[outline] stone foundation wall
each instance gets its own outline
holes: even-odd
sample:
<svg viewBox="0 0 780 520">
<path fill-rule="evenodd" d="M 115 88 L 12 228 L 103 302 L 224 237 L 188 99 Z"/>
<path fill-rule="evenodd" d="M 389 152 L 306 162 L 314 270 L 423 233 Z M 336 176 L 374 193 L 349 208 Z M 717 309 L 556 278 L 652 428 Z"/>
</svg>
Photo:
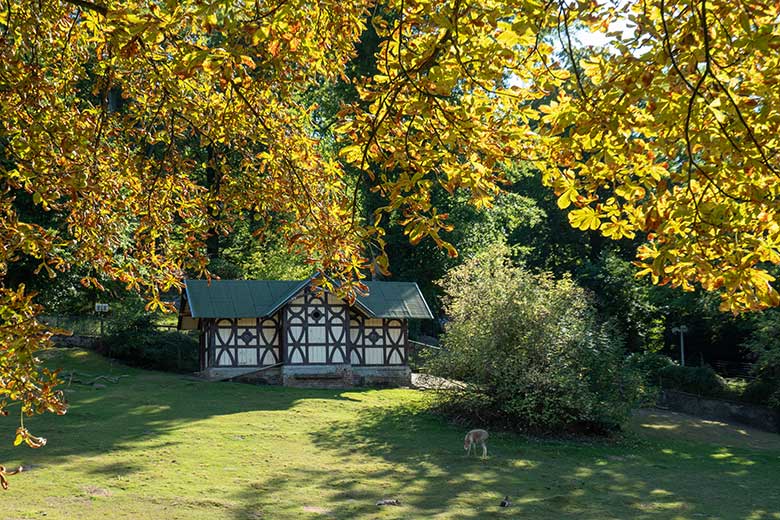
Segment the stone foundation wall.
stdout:
<svg viewBox="0 0 780 520">
<path fill-rule="evenodd" d="M 346 388 L 352 386 L 352 367 L 348 364 L 339 364 L 335 365 L 282 365 L 282 384 L 286 386 L 308 388 Z"/>
<path fill-rule="evenodd" d="M 257 368 L 251 367 L 212 367 L 206 369 L 202 374 L 206 379 L 216 381 L 220 380 L 233 379 L 245 382 L 264 384 L 282 384 L 281 367 L 269 368 L 261 371 Z"/>
<path fill-rule="evenodd" d="M 353 384 L 361 386 L 391 386 L 395 387 L 402 386 L 411 386 L 411 369 L 407 366 L 394 366 L 390 367 L 353 367 Z"/>
<path fill-rule="evenodd" d="M 232 379 L 250 383 L 271 384 L 307 388 L 347 388 L 355 386 L 379 386 L 394 387 L 411 385 L 411 369 L 407 366 L 379 367 L 359 367 L 346 364 L 336 365 L 284 365 L 259 371 L 251 367 L 212 367 L 205 370 L 202 374 L 205 378 L 213 381 Z"/>
</svg>

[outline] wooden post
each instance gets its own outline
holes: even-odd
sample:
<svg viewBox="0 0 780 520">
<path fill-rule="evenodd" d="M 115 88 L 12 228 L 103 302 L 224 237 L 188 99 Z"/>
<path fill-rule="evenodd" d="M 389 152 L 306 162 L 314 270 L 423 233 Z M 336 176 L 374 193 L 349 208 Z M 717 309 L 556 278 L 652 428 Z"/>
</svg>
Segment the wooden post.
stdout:
<svg viewBox="0 0 780 520">
<path fill-rule="evenodd" d="M 202 373 L 206 368 L 206 350 L 205 346 L 206 340 L 206 328 L 204 325 L 204 320 L 200 319 L 199 322 L 199 333 L 200 331 L 199 340 L 199 369 Z"/>
<path fill-rule="evenodd" d="M 279 320 L 280 338 L 279 336 L 280 350 L 280 363 L 285 363 L 287 359 L 287 340 L 286 305 L 279 310 L 280 317 Z"/>
</svg>

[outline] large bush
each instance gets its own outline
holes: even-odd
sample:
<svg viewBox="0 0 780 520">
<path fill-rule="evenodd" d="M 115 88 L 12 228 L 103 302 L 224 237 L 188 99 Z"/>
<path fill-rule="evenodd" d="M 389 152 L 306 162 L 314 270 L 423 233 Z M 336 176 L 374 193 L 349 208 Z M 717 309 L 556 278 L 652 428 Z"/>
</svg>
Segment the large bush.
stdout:
<svg viewBox="0 0 780 520">
<path fill-rule="evenodd" d="M 626 366 L 620 339 L 610 327 L 598 324 L 587 294 L 567 278 L 556 280 L 547 275 L 534 275 L 521 268 L 510 265 L 505 248 L 497 247 L 450 271 L 441 284 L 446 294 L 444 303 L 449 322 L 441 339 L 447 351 L 429 363 L 433 374 L 464 383 L 440 391 L 440 407 L 447 413 L 478 425 L 497 424 L 503 427 L 541 432 L 564 432 L 605 431 L 617 428 L 626 420 L 637 398 L 638 378 Z"/>
<path fill-rule="evenodd" d="M 104 337 L 102 341 L 101 350 L 104 354 L 134 366 L 151 369 L 178 372 L 192 372 L 198 370 L 198 341 L 194 337 L 177 331 L 167 332 L 155 330 L 147 320 L 142 319 Z"/>
</svg>

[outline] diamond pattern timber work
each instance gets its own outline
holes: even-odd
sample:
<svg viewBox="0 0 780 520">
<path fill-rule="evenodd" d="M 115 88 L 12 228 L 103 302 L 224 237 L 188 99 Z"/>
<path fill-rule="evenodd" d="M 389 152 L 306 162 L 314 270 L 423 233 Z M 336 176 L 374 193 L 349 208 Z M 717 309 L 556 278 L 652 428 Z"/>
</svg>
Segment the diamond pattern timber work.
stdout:
<svg viewBox="0 0 780 520">
<path fill-rule="evenodd" d="M 247 328 L 239 337 L 240 339 L 244 341 L 244 343 L 249 343 L 255 337 Z"/>
<path fill-rule="evenodd" d="M 381 337 L 377 332 L 376 330 L 372 330 L 367 336 L 367 340 L 368 338 L 372 343 L 376 343 L 380 338 Z"/>
</svg>

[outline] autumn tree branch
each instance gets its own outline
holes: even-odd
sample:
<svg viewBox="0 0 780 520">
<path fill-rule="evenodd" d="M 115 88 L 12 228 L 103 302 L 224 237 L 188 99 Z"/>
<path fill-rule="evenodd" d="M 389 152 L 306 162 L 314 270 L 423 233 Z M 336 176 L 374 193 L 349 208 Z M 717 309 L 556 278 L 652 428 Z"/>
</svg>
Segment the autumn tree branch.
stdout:
<svg viewBox="0 0 780 520">
<path fill-rule="evenodd" d="M 567 41 L 565 45 L 561 42 L 565 52 L 569 58 L 574 72 L 577 85 L 584 102 L 586 103 L 590 103 L 590 99 L 585 90 L 582 82 L 581 73 L 574 54 L 572 41 L 569 29 L 568 12 L 564 2 L 559 3 L 559 22 L 560 20 L 560 15 L 563 14 L 563 25 Z"/>
</svg>

